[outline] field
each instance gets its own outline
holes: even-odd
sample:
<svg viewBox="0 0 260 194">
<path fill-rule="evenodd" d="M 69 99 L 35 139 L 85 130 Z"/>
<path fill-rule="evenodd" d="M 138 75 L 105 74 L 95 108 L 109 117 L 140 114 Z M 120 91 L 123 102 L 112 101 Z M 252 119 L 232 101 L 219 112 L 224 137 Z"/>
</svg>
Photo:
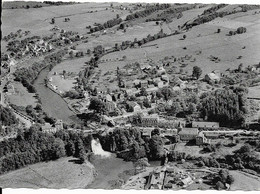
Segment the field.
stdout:
<svg viewBox="0 0 260 194">
<path fill-rule="evenodd" d="M 233 176 L 235 180 L 234 182 L 231 186 L 231 191 L 241 190 L 246 191 L 259 191 L 260 189 L 260 178 L 255 176 L 246 174 L 238 171 L 230 171 L 230 174 L 233 175 Z"/>
<path fill-rule="evenodd" d="M 222 156 L 229 154 L 233 154 L 233 151 L 238 150 L 244 143 L 241 142 L 236 145 L 232 147 L 231 147 L 222 146 L 216 150 L 216 152 L 204 153 L 202 152 L 203 148 L 198 146 L 186 146 L 186 143 L 180 143 L 176 144 L 176 146 L 174 150 L 175 151 L 182 152 L 186 152 L 184 153 L 189 154 L 192 156 L 201 156 L 208 157 L 213 153 L 217 155 L 224 155 Z M 223 144 L 227 144 L 232 142 L 231 141 L 226 139 L 227 140 L 221 140 L 222 145 Z M 221 141 L 219 140 L 213 140 L 212 139 L 211 144 L 216 144 Z"/>
<path fill-rule="evenodd" d="M 88 164 L 88 163 L 80 165 L 73 162 L 74 158 L 70 157 L 65 157 L 67 158 L 62 158 L 58 160 L 45 163 L 40 163 L 29 166 L 0 176 L 0 186 L 4 188 L 47 188 L 58 189 L 63 188 L 70 189 L 85 188 L 88 184 L 92 182 L 93 178 L 92 165 Z"/>
<path fill-rule="evenodd" d="M 19 9 L 15 10 L 9 9 L 4 9 L 2 13 L 2 20 L 5 21 L 2 25 L 2 29 L 3 37 L 11 32 L 15 32 L 20 29 L 25 30 L 30 30 L 32 34 L 37 35 L 46 35 L 50 33 L 50 29 L 54 27 L 54 25 L 50 24 L 51 18 L 56 18 L 56 25 L 67 30 L 71 30 L 83 33 L 87 32 L 86 26 L 92 25 L 96 22 L 97 23 L 103 23 L 108 20 L 116 17 L 116 14 L 123 16 L 128 13 L 128 11 L 115 9 L 114 13 L 109 9 L 107 10 L 105 9 L 110 7 L 110 3 L 83 3 L 85 4 L 65 5 L 61 6 L 57 6 L 43 7 L 39 9 Z M 65 17 L 69 17 L 71 19 L 68 23 L 63 21 Z M 102 14 L 98 13 L 102 11 Z M 89 13 L 91 11 L 94 13 Z"/>
<path fill-rule="evenodd" d="M 15 82 L 11 85 L 13 85 L 15 93 L 11 95 L 8 95 L 9 100 L 11 104 L 14 104 L 18 106 L 22 106 L 26 107 L 28 105 L 32 105 L 34 108 L 36 105 L 37 101 L 34 96 L 36 94 L 31 93 L 30 94 L 24 86 L 20 83 L 19 82 Z"/>
<path fill-rule="evenodd" d="M 76 49 L 83 50 L 92 49 L 96 46 L 99 45 L 103 45 L 104 48 L 109 47 L 114 47 L 117 42 L 120 46 L 121 45 L 123 41 L 133 41 L 136 37 L 138 41 L 139 40 L 148 36 L 148 34 L 152 35 L 157 33 L 161 30 L 160 26 L 156 25 L 155 22 L 145 22 L 147 23 L 142 23 L 132 26 L 130 26 L 126 28 L 126 33 L 121 30 L 117 31 L 113 28 L 114 29 L 108 29 L 106 34 L 100 36 L 92 40 L 85 44 L 79 45 Z M 163 28 L 167 29 L 168 28 L 164 23 Z"/>
<path fill-rule="evenodd" d="M 146 56 L 155 60 L 159 58 L 163 58 L 167 56 L 181 57 L 187 55 L 193 55 L 196 59 L 196 61 L 188 64 L 184 69 L 191 73 L 193 66 L 197 65 L 203 69 L 203 75 L 217 69 L 223 72 L 229 68 L 236 69 L 241 62 L 246 67 L 250 65 L 258 64 L 260 60 L 260 49 L 258 45 L 260 44 L 260 15 L 252 15 L 253 11 L 249 11 L 245 13 L 239 13 L 228 16 L 224 18 L 218 18 L 212 22 L 193 27 L 191 30 L 184 34 L 188 37 L 184 40 L 181 41 L 183 34 L 171 36 L 148 43 L 147 45 L 157 44 L 157 46 L 146 47 L 144 48 L 131 49 L 109 54 L 101 59 L 113 59 L 117 57 L 119 58 L 125 55 L 127 57 L 127 61 L 137 61 L 144 58 L 146 52 Z M 230 30 L 234 30 L 241 25 L 247 27 L 247 33 L 235 35 L 236 36 L 226 36 Z M 216 63 L 209 59 L 210 55 L 220 58 L 220 62 Z M 219 27 L 221 29 L 221 33 L 215 33 Z M 201 55 L 196 55 L 196 51 L 201 51 Z M 237 59 L 239 55 L 243 57 L 241 59 Z M 245 46 L 245 50 L 241 48 Z M 186 47 L 185 50 L 182 48 Z"/>
</svg>

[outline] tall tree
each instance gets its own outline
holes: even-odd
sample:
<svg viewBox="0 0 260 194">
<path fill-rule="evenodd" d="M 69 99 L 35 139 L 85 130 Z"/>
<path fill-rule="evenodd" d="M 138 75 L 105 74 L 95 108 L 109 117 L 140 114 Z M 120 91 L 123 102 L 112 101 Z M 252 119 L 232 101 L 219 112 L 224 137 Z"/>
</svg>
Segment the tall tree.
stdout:
<svg viewBox="0 0 260 194">
<path fill-rule="evenodd" d="M 201 77 L 202 72 L 201 68 L 197 66 L 195 66 L 194 65 L 193 70 L 192 76 L 196 78 L 197 79 L 199 79 L 200 75 Z"/>
</svg>

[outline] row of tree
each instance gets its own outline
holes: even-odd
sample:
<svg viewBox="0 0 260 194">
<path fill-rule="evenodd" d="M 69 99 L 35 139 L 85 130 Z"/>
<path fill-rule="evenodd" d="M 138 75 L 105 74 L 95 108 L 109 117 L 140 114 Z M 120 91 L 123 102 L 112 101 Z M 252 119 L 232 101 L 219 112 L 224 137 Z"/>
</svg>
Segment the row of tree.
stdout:
<svg viewBox="0 0 260 194">
<path fill-rule="evenodd" d="M 90 33 L 91 33 L 103 30 L 109 28 L 110 28 L 121 23 L 123 20 L 120 18 L 115 18 L 111 20 L 109 20 L 102 25 L 103 24 L 98 24 L 97 26 L 90 28 Z"/>
<path fill-rule="evenodd" d="M 6 107 L 3 107 L 1 104 L 0 106 L 0 124 L 5 126 L 9 126 L 17 123 L 18 122 L 15 115 L 14 114 L 12 110 Z"/>
<path fill-rule="evenodd" d="M 49 66 L 51 70 L 56 64 L 61 62 L 62 58 L 67 52 L 68 51 L 63 50 L 59 51 L 50 55 L 46 56 L 43 61 L 36 63 L 38 62 L 33 63 L 31 66 L 27 67 L 23 67 L 19 69 L 18 69 L 14 72 L 15 80 L 21 82 L 25 88 L 26 87 L 28 90 L 28 91 L 33 93 L 37 91 L 35 89 L 32 84 L 32 83 L 36 78 L 42 69 L 47 68 L 45 67 Z"/>
<path fill-rule="evenodd" d="M 133 19 L 145 17 L 152 14 L 153 13 L 159 10 L 163 10 L 168 8 L 172 5 L 168 4 L 155 4 L 157 5 L 153 5 L 146 7 L 146 9 L 145 10 L 134 12 L 136 13 L 131 14 L 126 17 L 126 21 L 133 20 Z"/>
</svg>

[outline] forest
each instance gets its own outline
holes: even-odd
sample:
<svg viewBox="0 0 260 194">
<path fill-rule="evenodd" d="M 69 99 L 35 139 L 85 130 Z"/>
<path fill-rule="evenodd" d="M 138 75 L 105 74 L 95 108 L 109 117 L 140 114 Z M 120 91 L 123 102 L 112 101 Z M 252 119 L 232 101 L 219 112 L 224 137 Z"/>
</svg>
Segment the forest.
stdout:
<svg viewBox="0 0 260 194">
<path fill-rule="evenodd" d="M 11 138 L 4 140 L 0 142 L 0 174 L 2 174 L 12 170 L 18 169 L 27 165 L 45 161 L 55 160 L 62 157 L 67 156 L 73 156 L 79 158 L 82 163 L 86 158 L 88 153 L 90 153 L 91 145 L 91 136 L 85 136 L 81 134 L 69 131 L 60 131 L 54 134 L 44 133 L 41 131 L 41 127 L 35 125 L 28 129 L 22 130 L 20 129 L 16 138 Z"/>
</svg>

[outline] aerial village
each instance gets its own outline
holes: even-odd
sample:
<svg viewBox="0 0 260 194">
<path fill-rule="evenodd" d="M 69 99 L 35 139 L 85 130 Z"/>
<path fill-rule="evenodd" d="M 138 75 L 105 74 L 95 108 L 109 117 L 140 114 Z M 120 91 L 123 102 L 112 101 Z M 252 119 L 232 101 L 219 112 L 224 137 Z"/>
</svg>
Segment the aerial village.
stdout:
<svg viewBox="0 0 260 194">
<path fill-rule="evenodd" d="M 79 186 L 70 179 L 71 188 L 98 188 L 186 190 L 201 189 L 233 190 L 240 188 L 244 178 L 249 176 L 251 190 L 259 190 L 260 156 L 260 114 L 259 87 L 260 64 L 258 54 L 251 57 L 246 54 L 254 51 L 254 45 L 250 46 L 259 32 L 254 27 L 254 17 L 259 17 L 259 5 L 233 5 L 221 4 L 217 5 L 191 4 L 122 4 L 104 3 L 105 6 L 89 7 L 88 3 L 82 5 L 75 3 L 58 5 L 46 1 L 43 7 L 23 8 L 33 12 L 37 9 L 46 14 L 46 19 L 42 23 L 48 27 L 37 29 L 22 27 L 15 32 L 5 32 L 1 43 L 4 49 L 1 55 L 0 134 L 0 187 L 10 183 L 13 177 L 9 173 L 20 168 L 25 170 L 32 165 L 40 165 L 39 170 L 43 162 L 51 161 L 74 170 L 66 175 L 59 172 L 62 180 L 71 174 L 81 171 L 75 180 L 87 180 Z M 108 14 L 110 20 L 97 18 L 91 23 L 80 23 L 80 15 L 91 15 Z M 72 13 L 68 16 L 47 15 L 45 6 L 58 12 L 63 6 Z M 237 17 L 250 19 L 251 25 L 234 21 Z M 226 47 L 230 55 L 212 50 Z M 234 43 L 240 36 L 242 41 L 234 48 L 237 52 L 232 52 Z M 43 170 L 49 173 L 46 177 L 55 177 L 54 172 Z M 70 10 L 70 6 L 79 9 L 79 14 Z M 227 28 L 227 22 L 234 23 L 235 27 Z M 198 13 L 195 18 L 191 17 L 193 9 Z M 98 166 L 107 162 L 107 169 Z M 30 174 L 28 182 L 33 180 L 34 174 Z M 81 177 L 86 166 L 85 179 Z M 64 188 L 57 183 L 54 188 Z M 151 29 L 145 37 L 142 33 Z M 39 188 L 51 185 L 43 183 Z M 252 42 L 245 42 L 247 36 Z M 83 10 L 80 6 L 86 7 L 88 11 Z M 27 171 L 18 171 L 22 175 Z"/>
</svg>

